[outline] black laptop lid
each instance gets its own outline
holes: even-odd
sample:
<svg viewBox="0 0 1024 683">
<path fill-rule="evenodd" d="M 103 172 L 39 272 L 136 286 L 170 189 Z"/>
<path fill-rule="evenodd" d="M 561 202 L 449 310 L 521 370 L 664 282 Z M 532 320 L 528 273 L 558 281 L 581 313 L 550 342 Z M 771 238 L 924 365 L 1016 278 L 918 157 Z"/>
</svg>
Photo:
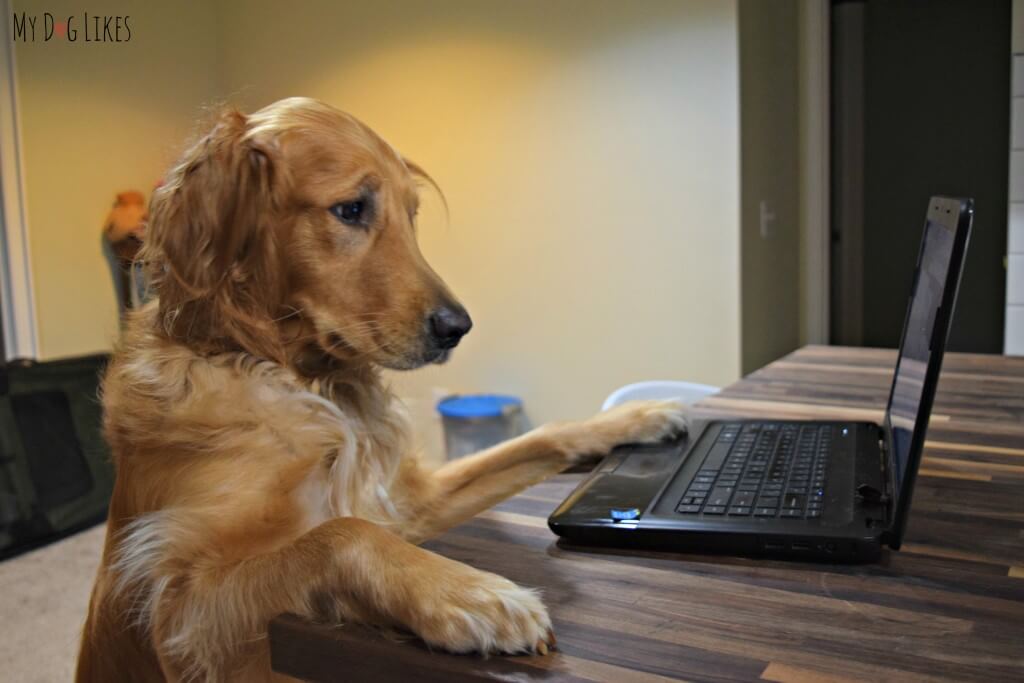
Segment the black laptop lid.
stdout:
<svg viewBox="0 0 1024 683">
<path fill-rule="evenodd" d="M 973 200 L 933 197 L 930 202 L 911 292 L 895 373 L 885 417 L 886 434 L 889 440 L 889 462 L 896 510 L 891 547 L 898 548 L 902 538 L 923 446 L 946 341 L 949 331 L 973 216 Z"/>
</svg>

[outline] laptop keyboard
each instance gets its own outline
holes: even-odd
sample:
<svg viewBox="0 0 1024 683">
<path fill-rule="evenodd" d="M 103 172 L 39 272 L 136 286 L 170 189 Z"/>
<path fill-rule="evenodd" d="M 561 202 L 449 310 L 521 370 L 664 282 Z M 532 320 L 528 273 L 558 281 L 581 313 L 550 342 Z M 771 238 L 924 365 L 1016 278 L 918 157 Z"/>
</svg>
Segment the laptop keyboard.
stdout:
<svg viewBox="0 0 1024 683">
<path fill-rule="evenodd" d="M 828 425 L 744 422 L 725 424 L 707 454 L 699 470 L 676 508 L 677 512 L 689 515 L 723 515 L 768 518 L 819 518 L 823 510 L 826 475 L 832 442 L 832 427 Z"/>
</svg>

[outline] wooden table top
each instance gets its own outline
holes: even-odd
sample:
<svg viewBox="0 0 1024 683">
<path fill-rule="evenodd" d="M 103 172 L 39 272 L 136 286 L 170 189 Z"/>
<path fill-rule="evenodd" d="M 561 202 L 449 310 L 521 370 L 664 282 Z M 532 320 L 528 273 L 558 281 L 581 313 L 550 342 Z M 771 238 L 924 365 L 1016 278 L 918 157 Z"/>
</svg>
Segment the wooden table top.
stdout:
<svg viewBox="0 0 1024 683">
<path fill-rule="evenodd" d="M 687 680 L 765 680 L 797 683 L 814 680 L 945 680 L 1024 681 L 1024 358 L 948 353 L 942 373 L 903 550 L 884 552 L 880 563 L 868 565 L 823 565 L 726 557 L 585 549 L 561 544 L 546 526 L 546 518 L 585 475 L 563 473 L 425 545 L 438 553 L 505 576 L 518 583 L 541 588 L 555 625 L 559 650 L 547 656 L 481 657 L 431 653 L 415 639 L 395 643 L 365 628 L 313 625 L 285 615 L 272 622 L 270 636 L 274 670 L 315 681 L 443 681 L 472 680 L 645 682 Z M 811 346 L 778 360 L 700 404 L 702 415 L 879 420 L 885 405 L 895 359 L 894 351 Z"/>
</svg>

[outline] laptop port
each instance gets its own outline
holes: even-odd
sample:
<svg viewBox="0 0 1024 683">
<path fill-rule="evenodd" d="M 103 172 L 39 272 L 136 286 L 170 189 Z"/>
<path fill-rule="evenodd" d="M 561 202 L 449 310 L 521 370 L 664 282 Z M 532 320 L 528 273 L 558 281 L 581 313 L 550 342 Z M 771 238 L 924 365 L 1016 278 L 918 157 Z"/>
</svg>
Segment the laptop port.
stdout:
<svg viewBox="0 0 1024 683">
<path fill-rule="evenodd" d="M 765 541 L 763 545 L 764 545 L 764 550 L 769 551 L 780 551 L 785 550 L 786 547 L 784 543 L 780 542 L 769 541 Z"/>
<path fill-rule="evenodd" d="M 837 549 L 836 543 L 830 542 L 826 542 L 824 545 L 824 549 L 826 553 L 834 553 Z"/>
<path fill-rule="evenodd" d="M 792 549 L 798 551 L 808 551 L 812 549 L 811 543 L 806 542 L 802 542 L 796 541 L 791 544 Z"/>
</svg>

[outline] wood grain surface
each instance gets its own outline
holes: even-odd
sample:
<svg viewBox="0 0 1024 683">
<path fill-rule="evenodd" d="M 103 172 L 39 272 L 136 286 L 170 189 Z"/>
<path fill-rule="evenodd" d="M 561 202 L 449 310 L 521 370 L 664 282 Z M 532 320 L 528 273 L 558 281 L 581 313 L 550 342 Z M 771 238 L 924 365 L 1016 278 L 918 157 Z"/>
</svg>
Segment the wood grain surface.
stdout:
<svg viewBox="0 0 1024 683">
<path fill-rule="evenodd" d="M 415 638 L 379 634 L 363 627 L 315 625 L 284 614 L 273 622 L 270 635 L 274 670 L 313 681 L 680 681 L 850 681 L 873 680 L 1024 681 L 1024 358 L 949 353 L 944 364 L 904 547 L 871 565 L 821 565 L 715 556 L 624 552 L 573 547 L 560 542 L 546 527 L 546 518 L 585 475 L 566 473 L 535 487 L 426 545 L 432 550 L 542 590 L 556 627 L 559 650 L 547 656 L 485 658 L 431 653 Z M 893 351 L 810 346 L 775 362 L 699 404 L 701 416 L 880 419 L 896 358 Z"/>
</svg>

